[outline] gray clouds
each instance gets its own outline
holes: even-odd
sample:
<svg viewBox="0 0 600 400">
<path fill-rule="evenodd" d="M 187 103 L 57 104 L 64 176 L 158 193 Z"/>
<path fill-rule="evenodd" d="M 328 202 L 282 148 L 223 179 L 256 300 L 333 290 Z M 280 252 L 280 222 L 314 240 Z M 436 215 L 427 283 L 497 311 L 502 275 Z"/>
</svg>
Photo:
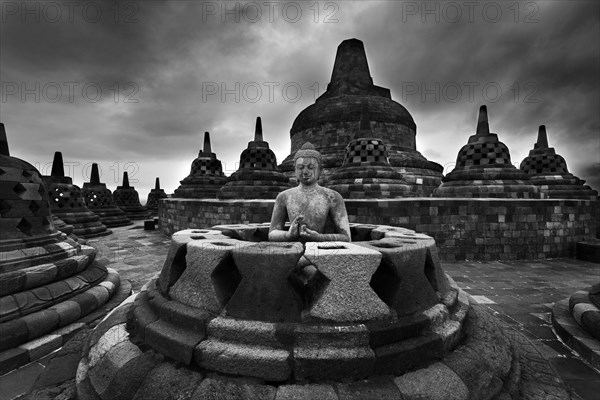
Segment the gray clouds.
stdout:
<svg viewBox="0 0 600 400">
<path fill-rule="evenodd" d="M 478 105 L 488 104 L 491 128 L 510 149 L 513 162 L 519 164 L 533 146 L 539 124 L 547 124 L 550 145 L 567 160 L 570 170 L 598 190 L 600 182 L 597 166 L 600 149 L 599 84 L 600 53 L 599 3 L 590 1 L 521 2 L 516 10 L 512 2 L 478 2 L 471 20 L 463 2 L 450 2 L 460 8 L 463 15 L 458 20 L 449 2 L 427 2 L 431 13 L 426 13 L 421 2 L 319 2 L 276 2 L 271 10 L 262 2 L 204 2 L 184 1 L 120 2 L 91 1 L 76 7 L 70 21 L 63 6 L 61 19 L 51 23 L 43 14 L 43 3 L 39 3 L 39 22 L 34 19 L 35 12 L 26 15 L 5 5 L 21 6 L 22 2 L 3 2 L 0 36 L 0 78 L 3 92 L 0 119 L 5 123 L 12 153 L 40 166 L 50 162 L 54 151 L 61 150 L 67 162 L 100 162 L 108 188 L 114 189 L 115 172 L 131 162 L 138 166 L 135 185 L 144 199 L 158 175 L 166 192 L 172 192 L 189 171 L 189 166 L 201 147 L 203 131 L 211 131 L 213 148 L 230 174 L 252 136 L 255 117 L 262 116 L 265 136 L 280 161 L 290 152 L 289 130 L 296 115 L 322 93 L 330 77 L 337 44 L 353 36 L 364 41 L 374 84 L 391 88 L 393 98 L 411 111 L 417 125 L 417 147 L 426 157 L 443 165 L 454 162 L 457 152 L 474 130 Z M 54 83 L 64 90 L 58 102 L 47 101 L 56 93 Z M 33 92 L 39 83 L 39 97 L 21 92 L 21 85 Z M 85 175 L 81 170 L 74 175 L 76 183 L 81 184 Z M 93 11 L 100 6 L 103 14 L 93 23 Z M 71 100 L 67 91 L 69 83 L 76 83 Z M 103 98 L 92 102 L 99 87 Z M 303 13 L 294 23 L 297 8 Z M 87 3 L 87 16 L 81 12 Z"/>
</svg>

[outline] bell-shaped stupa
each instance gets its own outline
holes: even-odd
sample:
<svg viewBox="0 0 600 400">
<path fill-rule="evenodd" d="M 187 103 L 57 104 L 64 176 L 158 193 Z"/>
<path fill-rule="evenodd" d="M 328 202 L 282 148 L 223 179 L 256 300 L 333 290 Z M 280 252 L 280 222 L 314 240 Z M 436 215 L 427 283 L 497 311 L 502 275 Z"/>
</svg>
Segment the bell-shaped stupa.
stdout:
<svg viewBox="0 0 600 400">
<path fill-rule="evenodd" d="M 529 177 L 514 166 L 511 162 L 509 151 L 506 145 L 498 140 L 497 134 L 490 133 L 487 110 L 487 106 L 480 106 L 476 134 L 469 137 L 467 144 L 460 149 L 454 169 L 442 179 L 443 183 L 434 192 L 435 197 L 493 198 L 540 198 L 539 189 L 529 181 Z"/>
<path fill-rule="evenodd" d="M 290 131 L 291 145 L 291 153 L 281 164 L 281 170 L 289 176 L 294 176 L 293 156 L 305 142 L 311 142 L 323 156 L 323 169 L 322 181 L 326 186 L 332 173 L 343 164 L 346 147 L 351 140 L 359 138 L 361 119 L 365 109 L 369 119 L 362 124 L 368 124 L 372 133 L 369 137 L 378 138 L 386 144 L 389 155 L 389 163 L 400 172 L 411 189 L 411 196 L 428 197 L 441 181 L 443 168 L 439 164 L 429 161 L 416 150 L 416 125 L 412 117 L 405 107 L 393 100 L 389 89 L 374 85 L 370 73 L 363 42 L 356 39 L 350 39 L 342 42 L 338 47 L 331 79 L 326 92 L 319 97 L 314 104 L 303 110 L 296 118 Z"/>
<path fill-rule="evenodd" d="M 50 176 L 42 176 L 49 193 L 51 208 L 51 212 L 67 224 L 74 226 L 73 234 L 84 239 L 107 235 L 112 233 L 100 220 L 99 216 L 88 209 L 81 189 L 72 183 L 72 177 L 66 177 L 64 173 L 63 158 L 61 152 L 55 152 Z"/>
<path fill-rule="evenodd" d="M 583 199 L 594 200 L 598 199 L 598 192 L 585 184 L 584 186 L 585 181 L 575 176 L 568 171 L 566 162 L 564 158 L 556 153 L 554 148 L 548 146 L 547 134 L 545 124 L 539 127 L 537 142 L 527 156 L 520 165 L 520 169 L 530 176 L 531 182 L 539 187 L 541 192 L 551 199 Z"/>
<path fill-rule="evenodd" d="M 116 190 L 114 191 L 113 196 L 115 203 L 118 207 L 124 211 L 128 218 L 134 220 L 151 219 L 151 214 L 146 207 L 142 206 L 140 202 L 138 193 L 133 186 L 129 185 L 128 173 L 125 171 L 123 174 L 123 182 L 122 186 L 118 186 Z"/>
<path fill-rule="evenodd" d="M 209 132 L 205 132 L 203 149 L 201 149 L 197 157 L 192 163 L 190 174 L 184 179 L 180 181 L 181 185 L 175 191 L 173 197 L 182 198 L 215 198 L 219 189 L 227 183 L 227 178 L 223 173 L 221 161 L 217 159 L 216 154 L 212 152 Z"/>
<path fill-rule="evenodd" d="M 277 166 L 276 156 L 269 147 L 269 145 L 263 138 L 261 118 L 257 116 L 254 140 L 248 143 L 247 149 L 242 152 L 240 159 L 239 169 L 228 178 L 226 185 L 221 188 L 217 194 L 219 199 L 272 199 L 276 198 L 278 193 L 290 188 L 289 178 L 280 171 Z"/>
<path fill-rule="evenodd" d="M 48 192 L 37 169 L 27 162 L 10 155 L 4 125 L 0 124 L 0 353 L 0 375 L 48 354 L 64 344 L 66 334 L 75 332 L 78 328 L 76 321 L 102 306 L 107 302 L 119 286 L 119 274 L 93 262 L 97 251 L 72 239 L 53 227 Z"/>
<path fill-rule="evenodd" d="M 87 207 L 93 212 L 100 217 L 100 221 L 108 227 L 117 227 L 132 224 L 132 221 L 128 218 L 124 211 L 117 207 L 114 201 L 112 193 L 106 186 L 106 184 L 100 182 L 98 164 L 93 163 L 91 173 L 90 182 L 85 182 L 82 189 Z"/>
<path fill-rule="evenodd" d="M 147 201 L 145 206 L 151 213 L 156 214 L 158 211 L 158 203 L 160 199 L 168 197 L 164 190 L 160 188 L 160 182 L 159 177 L 156 177 L 155 182 L 155 188 L 151 190 L 148 196 Z"/>
</svg>

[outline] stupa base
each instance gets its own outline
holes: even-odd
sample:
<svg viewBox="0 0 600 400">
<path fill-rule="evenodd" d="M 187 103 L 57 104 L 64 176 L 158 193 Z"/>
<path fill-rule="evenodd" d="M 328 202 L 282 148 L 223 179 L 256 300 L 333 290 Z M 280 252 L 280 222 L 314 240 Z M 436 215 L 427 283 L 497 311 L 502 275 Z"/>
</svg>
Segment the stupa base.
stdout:
<svg viewBox="0 0 600 400">
<path fill-rule="evenodd" d="M 278 384 L 254 377 L 226 375 L 196 367 L 182 367 L 182 363 L 175 361 L 140 343 L 129 329 L 127 314 L 133 313 L 135 296 L 132 296 L 98 325 L 89 344 L 89 349 L 80 362 L 77 374 L 77 393 L 80 400 L 113 398 L 117 394 L 122 398 L 167 398 L 190 399 L 218 398 L 321 399 L 425 398 L 430 399 L 513 398 L 540 398 L 551 392 L 555 399 L 571 399 L 570 395 L 552 368 L 524 336 L 494 318 L 484 306 L 475 305 L 471 307 L 464 325 L 465 339 L 456 349 L 441 360 L 436 360 L 420 369 L 398 375 L 392 374 L 379 375 L 357 380 L 327 380 L 320 382 L 289 382 Z"/>
</svg>

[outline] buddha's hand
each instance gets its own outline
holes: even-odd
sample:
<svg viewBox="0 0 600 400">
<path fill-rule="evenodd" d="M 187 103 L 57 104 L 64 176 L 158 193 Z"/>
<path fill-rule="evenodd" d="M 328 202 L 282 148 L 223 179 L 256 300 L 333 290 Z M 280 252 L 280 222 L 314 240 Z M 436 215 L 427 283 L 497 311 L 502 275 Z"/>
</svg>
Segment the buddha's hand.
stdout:
<svg viewBox="0 0 600 400">
<path fill-rule="evenodd" d="M 304 225 L 304 217 L 301 215 L 299 215 L 291 222 L 290 227 L 287 234 L 287 240 L 290 241 L 296 240 L 300 237 L 301 229 Z"/>
<path fill-rule="evenodd" d="M 308 241 L 319 241 L 321 236 L 319 232 L 309 229 L 306 225 L 302 225 L 300 232 L 300 236 L 303 240 Z"/>
</svg>

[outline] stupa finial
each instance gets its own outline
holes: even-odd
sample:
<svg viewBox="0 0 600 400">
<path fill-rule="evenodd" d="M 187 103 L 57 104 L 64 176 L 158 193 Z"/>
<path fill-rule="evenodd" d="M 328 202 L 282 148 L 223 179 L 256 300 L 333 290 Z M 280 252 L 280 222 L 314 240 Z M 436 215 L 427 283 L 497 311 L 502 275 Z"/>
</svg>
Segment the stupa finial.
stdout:
<svg viewBox="0 0 600 400">
<path fill-rule="evenodd" d="M 92 167 L 91 175 L 90 179 L 90 183 L 95 184 L 99 184 L 100 182 L 98 164 L 93 162 Z"/>
<path fill-rule="evenodd" d="M 159 177 L 156 177 L 155 182 L 155 190 L 160 190 L 160 182 Z"/>
<path fill-rule="evenodd" d="M 202 152 L 205 153 L 212 153 L 210 138 L 210 136 L 209 132 L 205 132 L 204 139 L 203 148 Z"/>
<path fill-rule="evenodd" d="M 0 123 L 0 155 L 10 156 L 8 144 L 6 130 L 5 132 L 5 127 L 3 123 Z"/>
<path fill-rule="evenodd" d="M 546 149 L 549 147 L 547 137 L 546 129 L 545 125 L 540 125 L 538 131 L 537 143 L 534 145 L 534 149 Z"/>
<path fill-rule="evenodd" d="M 128 173 L 129 172 L 125 171 L 123 173 L 123 178 L 122 187 L 124 188 L 128 188 L 129 186 Z"/>
<path fill-rule="evenodd" d="M 330 86 L 336 86 L 345 81 L 352 84 L 367 85 L 372 85 L 373 83 L 370 73 L 364 46 L 363 42 L 354 38 L 352 39 L 344 40 L 338 47 L 334 64 Z"/>
<path fill-rule="evenodd" d="M 261 117 L 257 117 L 256 121 L 255 130 L 255 134 L 254 141 L 263 141 L 262 126 Z"/>
<path fill-rule="evenodd" d="M 51 176 L 56 177 L 65 177 L 64 173 L 64 169 L 62 153 L 58 151 L 56 153 L 55 151 L 51 172 Z"/>
<path fill-rule="evenodd" d="M 489 135 L 490 133 L 488 118 L 487 107 L 483 104 L 480 108 L 479 113 L 476 131 L 476 135 L 480 136 Z"/>
</svg>

